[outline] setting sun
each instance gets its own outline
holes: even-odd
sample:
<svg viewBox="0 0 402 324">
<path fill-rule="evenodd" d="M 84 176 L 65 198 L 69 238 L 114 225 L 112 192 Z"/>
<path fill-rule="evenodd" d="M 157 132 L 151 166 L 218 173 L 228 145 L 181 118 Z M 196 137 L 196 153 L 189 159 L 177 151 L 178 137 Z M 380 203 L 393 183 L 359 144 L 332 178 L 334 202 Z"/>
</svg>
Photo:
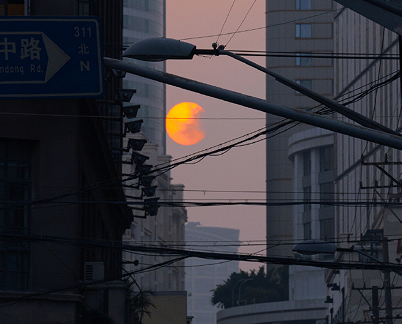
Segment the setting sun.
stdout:
<svg viewBox="0 0 402 324">
<path fill-rule="evenodd" d="M 192 145 L 197 143 L 201 141 L 205 136 L 205 132 L 201 128 L 200 122 L 197 118 L 200 114 L 204 112 L 204 109 L 196 103 L 188 102 L 183 102 L 172 107 L 166 117 L 166 130 L 170 138 L 177 143 L 183 145 Z"/>
</svg>

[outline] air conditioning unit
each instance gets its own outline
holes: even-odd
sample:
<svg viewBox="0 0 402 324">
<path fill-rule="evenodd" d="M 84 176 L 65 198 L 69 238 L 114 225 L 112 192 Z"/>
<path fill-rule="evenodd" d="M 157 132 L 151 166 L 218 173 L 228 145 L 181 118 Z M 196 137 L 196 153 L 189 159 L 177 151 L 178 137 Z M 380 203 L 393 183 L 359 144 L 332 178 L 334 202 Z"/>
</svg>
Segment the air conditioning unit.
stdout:
<svg viewBox="0 0 402 324">
<path fill-rule="evenodd" d="M 102 280 L 104 279 L 104 263 L 102 262 L 85 262 L 84 265 L 84 281 L 89 282 L 93 281 Z"/>
</svg>

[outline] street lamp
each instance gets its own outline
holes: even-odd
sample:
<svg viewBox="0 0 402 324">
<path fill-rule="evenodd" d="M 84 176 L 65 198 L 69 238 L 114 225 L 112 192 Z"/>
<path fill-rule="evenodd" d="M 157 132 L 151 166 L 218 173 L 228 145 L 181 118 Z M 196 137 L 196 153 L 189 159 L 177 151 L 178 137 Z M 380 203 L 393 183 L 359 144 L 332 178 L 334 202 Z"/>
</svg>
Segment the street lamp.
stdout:
<svg viewBox="0 0 402 324">
<path fill-rule="evenodd" d="M 292 250 L 293 251 L 301 254 L 308 255 L 313 255 L 322 253 L 325 254 L 333 254 L 336 252 L 344 252 L 351 253 L 355 252 L 379 264 L 384 265 L 389 264 L 388 260 L 385 262 L 361 250 L 357 249 L 353 247 L 349 248 L 340 248 L 334 243 L 318 240 L 307 240 L 297 244 Z M 392 271 L 401 276 L 402 276 L 402 271 L 396 269 L 392 269 Z M 387 244 L 387 239 L 383 238 L 385 248 L 384 250 L 388 251 Z M 385 258 L 388 259 L 388 255 L 384 255 Z"/>
<path fill-rule="evenodd" d="M 237 304 L 239 303 L 241 295 L 241 288 L 245 282 L 252 280 L 254 280 L 254 278 L 249 278 L 247 279 L 241 279 L 236 282 L 233 287 L 232 292 L 232 307 L 234 307 L 235 291 L 236 286 L 240 283 L 239 291 L 238 295 L 238 299 Z"/>
<path fill-rule="evenodd" d="M 363 126 L 383 131 L 392 134 L 398 135 L 398 133 L 356 112 L 305 87 L 276 73 L 269 70 L 241 56 L 229 51 L 224 50 L 224 46 L 218 46 L 215 42 L 212 49 L 197 49 L 195 45 L 174 39 L 166 38 L 151 38 L 136 42 L 123 52 L 123 57 L 127 57 L 147 61 L 162 61 L 170 59 L 191 59 L 196 55 L 212 55 L 216 56 L 223 55 L 229 56 L 263 72 L 273 77 L 278 81 L 288 87 L 301 93 L 347 117 Z"/>
<path fill-rule="evenodd" d="M 241 296 L 241 289 L 242 287 L 247 281 L 254 280 L 254 278 L 250 278 L 245 280 L 240 284 L 239 288 L 238 297 L 237 305 L 240 306 Z"/>
<path fill-rule="evenodd" d="M 158 39 L 150 39 L 138 42 L 129 47 L 122 56 L 152 61 L 159 61 L 169 59 L 191 59 L 195 54 L 204 55 L 228 55 L 273 76 L 279 81 L 300 92 L 315 98 L 318 102 L 323 102 L 334 109 L 338 106 L 340 112 L 348 114 L 348 117 L 365 126 L 360 126 L 340 121 L 309 112 L 270 103 L 265 100 L 203 83 L 193 80 L 119 60 L 104 57 L 104 65 L 108 68 L 123 71 L 191 91 L 247 107 L 256 110 L 297 121 L 346 135 L 402 150 L 402 137 L 384 126 L 369 120 L 365 117 L 352 111 L 333 101 L 331 105 L 327 98 L 314 93 L 309 90 L 266 69 L 233 53 L 224 50 L 219 47 L 211 50 L 199 50 L 193 45 L 170 39 L 160 38 Z"/>
<path fill-rule="evenodd" d="M 292 250 L 293 251 L 301 254 L 308 255 L 313 255 L 321 253 L 330 254 L 331 254 L 335 253 L 338 249 L 338 248 L 335 243 L 325 242 L 327 241 L 315 240 L 307 240 L 297 244 Z"/>
<path fill-rule="evenodd" d="M 195 45 L 177 40 L 168 38 L 149 38 L 137 42 L 133 44 L 123 52 L 123 57 L 127 57 L 145 61 L 150 61 L 154 62 L 163 61 L 171 59 L 192 59 L 194 55 L 215 55 L 215 50 L 198 50 Z"/>
</svg>

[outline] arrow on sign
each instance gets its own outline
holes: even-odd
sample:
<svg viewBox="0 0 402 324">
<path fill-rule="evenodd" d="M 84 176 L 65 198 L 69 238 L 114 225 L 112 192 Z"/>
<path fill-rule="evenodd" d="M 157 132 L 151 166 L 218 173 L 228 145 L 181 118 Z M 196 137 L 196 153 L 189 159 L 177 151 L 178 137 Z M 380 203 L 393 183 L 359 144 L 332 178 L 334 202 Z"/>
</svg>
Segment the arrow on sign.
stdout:
<svg viewBox="0 0 402 324">
<path fill-rule="evenodd" d="M 46 49 L 48 56 L 48 61 L 46 70 L 46 74 L 44 82 L 45 83 L 67 62 L 70 58 L 67 54 L 62 51 L 59 47 L 44 34 L 42 33 L 43 40 L 45 44 Z"/>
</svg>

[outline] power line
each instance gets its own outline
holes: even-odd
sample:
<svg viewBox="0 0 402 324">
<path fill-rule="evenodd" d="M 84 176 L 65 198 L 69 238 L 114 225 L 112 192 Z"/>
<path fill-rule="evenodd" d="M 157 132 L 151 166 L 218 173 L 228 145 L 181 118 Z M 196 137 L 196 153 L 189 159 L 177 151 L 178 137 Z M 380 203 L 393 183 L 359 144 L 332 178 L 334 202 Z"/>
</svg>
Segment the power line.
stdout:
<svg viewBox="0 0 402 324">
<path fill-rule="evenodd" d="M 238 199 L 228 198 L 226 202 L 221 199 L 204 201 L 164 201 L 158 200 L 157 205 L 160 207 L 181 207 L 185 208 L 194 207 L 206 207 L 229 206 L 274 206 L 278 207 L 283 206 L 321 205 L 329 206 L 364 207 L 370 206 L 393 207 L 402 207 L 402 202 L 396 202 L 374 201 L 373 200 L 361 201 L 317 200 L 316 201 L 292 200 L 281 199 L 281 201 L 272 198 L 273 202 L 266 201 L 266 199 Z M 99 204 L 116 205 L 139 206 L 145 205 L 142 200 L 115 201 L 77 200 L 64 200 L 60 203 L 65 205 L 72 204 Z M 8 208 L 11 206 L 24 206 L 38 204 L 38 202 L 32 201 L 10 201 L 0 200 L 0 204 L 6 205 L 2 209 Z M 56 204 L 52 201 L 47 203 L 52 204 Z M 46 204 L 43 201 L 39 204 Z"/>
<path fill-rule="evenodd" d="M 332 269 L 354 269 L 377 270 L 402 271 L 402 266 L 398 264 L 389 262 L 376 263 L 352 262 L 341 262 L 319 261 L 301 258 L 279 257 L 263 256 L 248 254 L 208 252 L 202 252 L 194 250 L 174 249 L 167 247 L 161 247 L 138 245 L 131 245 L 96 242 L 92 240 L 76 239 L 50 236 L 36 235 L 10 234 L 2 232 L 0 236 L 4 238 L 17 239 L 32 242 L 47 242 L 59 244 L 65 244 L 74 245 L 82 247 L 90 246 L 136 252 L 143 252 L 166 256 L 195 257 L 205 259 L 254 262 L 287 265 L 298 265 Z M 173 262 L 171 260 L 166 262 Z"/>
<path fill-rule="evenodd" d="M 342 56 L 346 58 L 349 57 L 354 57 L 354 56 L 367 58 L 372 56 L 376 57 L 380 56 L 389 57 L 399 57 L 399 54 L 387 53 L 380 52 L 378 53 L 373 53 L 351 52 L 322 52 L 318 51 L 315 53 L 320 53 L 324 55 L 327 55 Z M 293 51 L 278 51 L 256 50 L 233 49 L 232 49 L 231 52 L 241 53 L 252 54 L 254 53 L 259 54 L 272 54 L 276 55 L 285 54 L 295 54 L 295 52 Z M 313 52 L 312 55 L 314 55 Z"/>
<path fill-rule="evenodd" d="M 239 30 L 246 19 L 251 10 L 256 2 L 256 0 L 254 0 L 252 4 L 248 10 L 240 24 L 236 30 L 231 36 L 227 42 L 225 46 L 226 47 L 235 35 Z"/>
<path fill-rule="evenodd" d="M 305 20 L 325 15 L 342 10 L 343 9 L 336 9 L 328 11 L 326 11 L 318 14 L 305 17 L 280 23 L 269 25 L 263 27 L 251 28 L 252 29 L 239 30 L 235 33 L 243 33 L 255 31 L 274 27 L 281 26 L 287 24 Z M 192 40 L 196 39 L 209 38 L 227 35 L 231 35 L 235 32 L 228 32 L 218 35 L 208 35 L 192 37 L 182 38 L 179 40 Z"/>
<path fill-rule="evenodd" d="M 189 163 L 197 163 L 207 156 L 213 156 L 218 154 L 223 154 L 232 148 L 252 144 L 254 143 L 248 143 L 265 134 L 267 138 L 278 135 L 274 133 L 286 126 L 293 127 L 298 123 L 285 119 L 275 124 L 272 124 L 270 128 L 261 129 L 226 142 L 212 147 L 200 152 L 206 152 L 199 154 L 195 153 L 186 157 L 173 160 L 168 163 L 155 166 L 154 170 L 151 170 L 151 173 L 159 172 L 158 176 L 182 164 Z M 77 192 L 68 193 L 45 199 L 34 201 L 30 203 L 34 204 L 39 204 L 54 201 L 95 189 L 107 186 L 111 188 L 114 186 L 119 185 L 123 182 L 136 179 L 139 176 L 132 175 L 125 178 L 119 178 L 110 179 L 87 186 L 82 188 L 82 190 Z M 349 103 L 353 101 L 360 100 L 370 92 L 381 86 L 383 86 L 397 79 L 395 74 L 394 76 L 372 87 L 369 90 L 360 92 L 358 99 L 354 100 L 349 100 Z M 247 135 L 251 135 L 250 137 L 240 140 L 234 144 L 230 144 L 224 147 L 221 147 L 222 144 L 229 143 L 232 141 L 246 137 Z M 330 113 L 326 110 L 322 110 L 317 113 Z M 217 149 L 210 151 L 207 150 L 218 147 Z M 180 161 L 172 164 L 173 161 Z M 312 109 L 319 107 L 319 106 L 311 108 Z M 267 136 L 267 134 L 271 134 L 271 136 Z M 332 114 L 332 110 L 328 110 L 330 111 Z"/>
<path fill-rule="evenodd" d="M 21 240 L 32 242 L 45 242 L 74 245 L 82 247 L 94 246 L 134 252 L 142 252 L 166 256 L 179 256 L 179 257 L 134 271 L 123 274 L 113 277 L 95 281 L 81 283 L 72 286 L 26 294 L 0 304 L 0 307 L 10 306 L 29 299 L 47 294 L 81 288 L 91 285 L 97 285 L 118 279 L 125 278 L 134 274 L 147 272 L 153 270 L 168 266 L 173 263 L 183 260 L 189 257 L 194 257 L 213 260 L 237 261 L 241 261 L 278 264 L 283 265 L 298 265 L 332 269 L 353 269 L 376 270 L 385 270 L 398 272 L 401 268 L 400 264 L 390 263 L 383 263 L 343 262 L 317 261 L 299 258 L 270 257 L 248 254 L 207 252 L 179 249 L 174 249 L 166 247 L 156 247 L 140 245 L 128 245 L 105 242 L 97 242 L 93 240 L 87 240 L 38 235 L 28 235 L 10 234 L 2 232 L 0 237 L 13 239 L 17 238 Z"/>
<path fill-rule="evenodd" d="M 11 306 L 29 299 L 49 294 L 83 288 L 93 285 L 98 285 L 124 278 L 131 276 L 135 274 L 157 269 L 185 259 L 187 256 L 182 256 L 177 258 L 170 260 L 164 262 L 131 272 L 127 272 L 124 274 L 103 279 L 86 282 L 81 282 L 78 284 L 66 287 L 55 289 L 50 289 L 37 292 L 29 293 L 25 293 L 24 295 L 13 298 L 9 297 L 7 302 L 0 303 L 0 307 L 4 307 Z"/>
<path fill-rule="evenodd" d="M 232 4 L 226 17 L 223 24 L 219 34 L 217 38 L 216 43 L 218 43 L 220 35 L 222 34 L 224 27 L 228 19 L 231 12 L 236 1 L 237 0 L 233 0 Z"/>
<path fill-rule="evenodd" d="M 304 53 L 303 57 L 310 58 L 336 59 L 365 60 L 369 59 L 378 60 L 399 60 L 399 56 L 395 54 L 360 54 L 348 55 L 344 54 L 328 53 L 320 53 L 302 52 Z M 280 52 L 258 51 L 251 51 L 249 52 L 240 50 L 236 51 L 232 50 L 230 51 L 241 56 L 258 57 L 272 57 L 293 58 L 300 57 L 300 52 L 297 53 L 293 52 Z"/>
<path fill-rule="evenodd" d="M 262 190 L 220 190 L 200 189 L 158 189 L 162 192 L 171 192 L 169 191 L 176 192 L 192 192 L 205 194 L 212 193 L 237 193 L 260 194 L 265 194 L 269 193 L 272 194 L 302 194 L 305 192 L 296 190 L 294 191 L 284 191 L 268 190 L 270 191 Z M 343 197 L 344 196 L 351 195 L 359 195 L 359 192 L 342 192 Z M 339 193 L 335 191 L 334 191 L 325 191 L 325 194 L 332 194 L 334 195 Z M 311 191 L 312 194 L 318 194 L 322 192 L 323 191 Z M 229 199 L 231 198 L 226 198 Z"/>
</svg>

